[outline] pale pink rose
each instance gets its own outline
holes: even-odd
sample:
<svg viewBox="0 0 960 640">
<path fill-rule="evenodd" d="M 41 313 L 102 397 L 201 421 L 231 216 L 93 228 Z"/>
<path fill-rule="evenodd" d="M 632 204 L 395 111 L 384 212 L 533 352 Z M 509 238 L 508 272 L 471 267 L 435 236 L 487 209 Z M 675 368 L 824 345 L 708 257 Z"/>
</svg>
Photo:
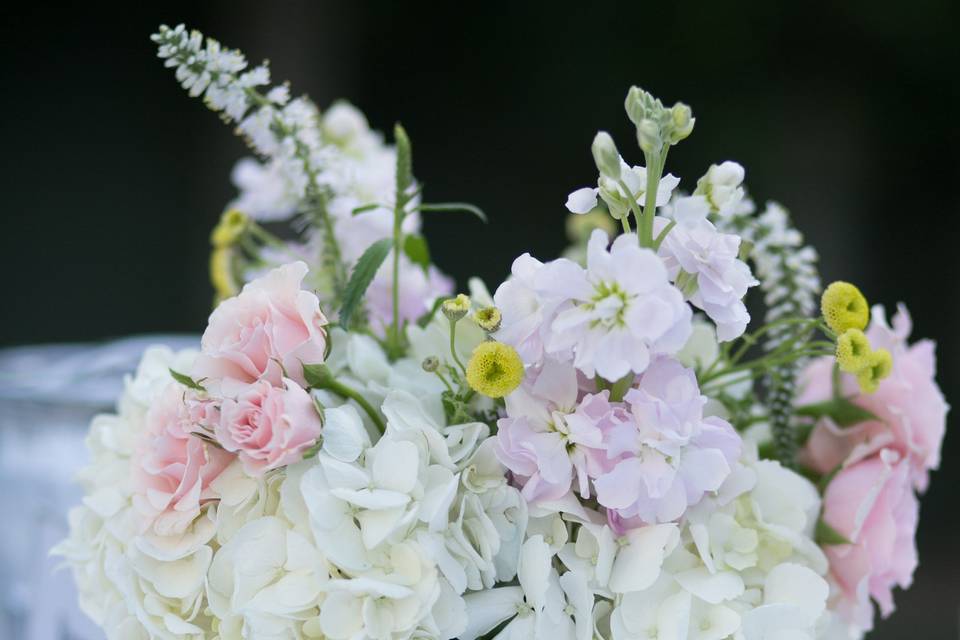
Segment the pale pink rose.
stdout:
<svg viewBox="0 0 960 640">
<path fill-rule="evenodd" d="M 841 464 L 849 464 L 872 454 L 884 447 L 895 449 L 908 460 L 914 485 L 920 491 L 926 490 L 930 471 L 939 467 L 941 444 L 944 436 L 948 406 L 935 380 L 936 369 L 935 344 L 927 339 L 911 345 L 907 341 L 912 328 L 908 311 L 902 305 L 889 327 L 881 307 L 874 308 L 872 322 L 867 334 L 874 349 L 887 348 L 893 356 L 894 367 L 891 376 L 882 382 L 877 392 L 869 395 L 861 394 L 853 376 L 843 376 L 841 390 L 845 396 L 852 396 L 854 403 L 876 415 L 879 419 L 843 429 L 824 418 L 815 428 L 805 449 L 805 462 L 820 473 L 827 473 Z M 796 402 L 800 405 L 822 402 L 832 397 L 832 359 L 822 359 L 812 363 L 803 374 L 804 390 Z"/>
<path fill-rule="evenodd" d="M 205 442 L 193 432 L 196 428 L 217 421 L 217 411 L 212 402 L 198 398 L 179 384 L 171 383 L 147 412 L 145 430 L 138 443 L 131 462 L 134 488 L 133 504 L 143 518 L 143 530 L 163 536 L 182 534 L 200 514 L 202 505 L 218 497 L 210 490 L 210 485 L 232 460 L 233 456 L 214 445 Z"/>
<path fill-rule="evenodd" d="M 300 461 L 305 451 L 316 444 L 322 429 L 322 423 L 313 400 L 305 390 L 290 379 L 283 379 L 284 388 L 273 386 L 264 380 L 247 385 L 234 396 L 225 398 L 221 407 L 221 418 L 215 429 L 217 441 L 228 451 L 237 453 L 247 473 L 255 475 Z"/>
<path fill-rule="evenodd" d="M 829 559 L 832 578 L 840 589 L 836 609 L 850 623 L 866 631 L 873 627 L 873 609 L 869 598 L 877 602 L 884 618 L 894 611 L 892 589 L 896 586 L 908 589 L 918 562 L 915 538 L 919 512 L 918 500 L 912 489 L 909 463 L 893 450 L 883 449 L 879 453 L 841 470 L 830 483 L 824 496 L 823 517 L 825 522 L 853 544 L 825 546 L 825 551 Z"/>
<path fill-rule="evenodd" d="M 216 381 L 227 378 L 248 382 L 264 379 L 278 386 L 285 375 L 304 385 L 302 364 L 315 364 L 323 361 L 326 347 L 326 319 L 319 307 L 319 300 L 314 294 L 301 289 L 301 283 L 308 270 L 304 262 L 294 262 L 273 270 L 246 285 L 238 296 L 224 301 L 212 312 L 201 342 L 201 352 L 192 371 L 194 379 L 209 379 Z"/>
</svg>

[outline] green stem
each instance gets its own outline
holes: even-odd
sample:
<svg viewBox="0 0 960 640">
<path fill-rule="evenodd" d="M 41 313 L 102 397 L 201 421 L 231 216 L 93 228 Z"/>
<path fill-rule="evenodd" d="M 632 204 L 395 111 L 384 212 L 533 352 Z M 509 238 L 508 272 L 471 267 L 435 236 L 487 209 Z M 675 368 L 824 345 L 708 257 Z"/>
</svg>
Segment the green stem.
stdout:
<svg viewBox="0 0 960 640">
<path fill-rule="evenodd" d="M 655 249 L 653 233 L 659 182 L 666 163 L 667 154 L 669 150 L 669 145 L 665 145 L 657 155 L 647 154 L 647 180 L 642 220 L 643 225 L 642 233 L 638 230 L 641 246 Z"/>
<path fill-rule="evenodd" d="M 393 269 L 392 292 L 392 322 L 390 334 L 388 338 L 390 349 L 391 357 L 398 358 L 402 350 L 399 306 L 400 270 L 400 255 L 402 243 L 402 222 L 403 216 L 402 203 L 399 199 L 395 206 L 393 233 Z"/>
<path fill-rule="evenodd" d="M 791 363 L 804 358 L 813 357 L 819 357 L 832 355 L 832 352 L 821 349 L 813 349 L 803 350 L 793 351 L 782 357 L 770 357 L 775 355 L 779 355 L 778 352 L 774 352 L 769 355 L 762 358 L 739 365 L 733 366 L 704 377 L 700 381 L 701 386 L 705 386 L 708 382 L 736 373 L 770 367 L 774 367 Z"/>
<path fill-rule="evenodd" d="M 338 381 L 332 379 L 324 380 L 322 385 L 318 387 L 328 390 L 340 396 L 354 401 L 361 407 L 374 423 L 381 434 L 385 433 L 385 425 L 382 418 L 379 413 L 360 393 Z"/>
<path fill-rule="evenodd" d="M 457 321 L 450 320 L 450 349 L 452 358 L 465 375 L 467 370 L 459 358 L 456 349 L 455 341 Z"/>
</svg>

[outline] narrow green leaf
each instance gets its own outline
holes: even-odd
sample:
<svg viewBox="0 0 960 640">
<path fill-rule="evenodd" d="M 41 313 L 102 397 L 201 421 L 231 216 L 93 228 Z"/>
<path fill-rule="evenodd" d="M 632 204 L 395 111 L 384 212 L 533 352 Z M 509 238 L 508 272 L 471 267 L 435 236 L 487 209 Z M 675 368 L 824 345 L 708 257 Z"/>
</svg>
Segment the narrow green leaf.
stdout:
<svg viewBox="0 0 960 640">
<path fill-rule="evenodd" d="M 462 212 L 471 213 L 485 223 L 487 222 L 487 216 L 481 209 L 468 203 L 458 203 L 455 202 L 451 203 L 422 204 L 416 209 L 423 212 Z"/>
<path fill-rule="evenodd" d="M 417 319 L 416 323 L 420 328 L 424 328 L 431 322 L 442 305 L 444 298 L 439 296 L 434 302 L 430 310 Z"/>
<path fill-rule="evenodd" d="M 408 200 L 407 191 L 414 181 L 412 167 L 412 148 L 410 140 L 405 130 L 400 123 L 396 123 L 394 130 L 394 135 L 397 152 L 396 181 L 396 189 L 397 203 L 398 207 L 402 208 Z"/>
<path fill-rule="evenodd" d="M 831 546 L 834 545 L 845 545 L 852 544 L 851 541 L 841 534 L 828 524 L 821 518 L 817 523 L 815 533 L 815 539 L 818 544 Z"/>
<path fill-rule="evenodd" d="M 169 368 L 170 375 L 179 383 L 191 389 L 202 391 L 206 390 L 199 383 L 188 376 Z"/>
<path fill-rule="evenodd" d="M 392 238 L 383 238 L 368 247 L 356 264 L 343 294 L 343 301 L 340 311 L 340 323 L 345 329 L 349 329 L 350 319 L 361 303 L 365 293 L 376 273 L 390 252 L 392 242 Z"/>
<path fill-rule="evenodd" d="M 404 253 L 413 263 L 419 265 L 426 271 L 430 265 L 430 253 L 428 244 L 426 240 L 423 236 L 415 235 L 407 235 L 404 240 Z"/>
<path fill-rule="evenodd" d="M 384 205 L 377 203 L 371 203 L 365 205 L 354 208 L 351 212 L 351 215 L 357 215 L 366 212 L 374 210 L 380 208 L 384 208 Z"/>
<path fill-rule="evenodd" d="M 800 406 L 795 411 L 797 415 L 818 419 L 824 417 L 828 417 L 840 427 L 849 427 L 863 422 L 880 420 L 875 414 L 853 403 L 848 398 L 838 397 L 831 400 L 819 403 Z"/>
</svg>

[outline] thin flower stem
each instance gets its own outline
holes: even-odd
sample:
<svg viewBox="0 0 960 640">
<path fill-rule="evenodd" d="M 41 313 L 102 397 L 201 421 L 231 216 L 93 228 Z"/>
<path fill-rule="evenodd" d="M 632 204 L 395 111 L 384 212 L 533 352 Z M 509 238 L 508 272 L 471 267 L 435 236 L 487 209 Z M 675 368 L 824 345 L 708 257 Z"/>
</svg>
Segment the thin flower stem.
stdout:
<svg viewBox="0 0 960 640">
<path fill-rule="evenodd" d="M 385 424 L 380 414 L 360 393 L 338 381 L 331 378 L 323 382 L 322 386 L 319 387 L 330 391 L 340 396 L 354 401 L 361 407 L 374 423 L 381 434 L 385 433 Z"/>
<path fill-rule="evenodd" d="M 455 341 L 457 321 L 451 320 L 450 323 L 450 349 L 452 358 L 459 367 L 465 376 L 466 374 L 466 368 L 463 364 L 458 355 L 456 349 Z"/>
</svg>

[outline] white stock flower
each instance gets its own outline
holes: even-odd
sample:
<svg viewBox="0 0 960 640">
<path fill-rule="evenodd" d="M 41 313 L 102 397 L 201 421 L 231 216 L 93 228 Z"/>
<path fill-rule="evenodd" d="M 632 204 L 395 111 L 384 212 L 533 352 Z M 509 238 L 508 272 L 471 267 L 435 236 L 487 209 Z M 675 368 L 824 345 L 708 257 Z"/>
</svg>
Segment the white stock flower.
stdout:
<svg viewBox="0 0 960 640">
<path fill-rule="evenodd" d="M 743 167 L 734 161 L 725 161 L 718 165 L 711 165 L 706 174 L 698 180 L 695 194 L 704 196 L 709 204 L 711 211 L 725 217 L 737 213 L 745 196 L 745 192 L 742 186 L 745 174 Z"/>
<path fill-rule="evenodd" d="M 586 214 L 598 205 L 597 196 L 604 201 L 614 218 L 620 219 L 628 215 L 631 207 L 630 202 L 631 197 L 639 206 L 645 203 L 647 180 L 647 168 L 640 166 L 631 167 L 620 157 L 620 179 L 626 187 L 626 189 L 613 177 L 601 175 L 598 180 L 598 187 L 594 188 L 586 187 L 576 190 L 569 195 L 566 204 L 568 210 L 576 214 Z M 680 179 L 670 174 L 660 178 L 656 196 L 656 206 L 660 207 L 668 203 L 673 191 L 679 185 Z"/>
<path fill-rule="evenodd" d="M 228 209 L 237 209 L 254 219 L 265 221 L 283 220 L 294 214 L 299 206 L 300 198 L 294 187 L 288 181 L 284 171 L 284 165 L 276 160 L 261 163 L 253 158 L 246 157 L 239 160 L 234 167 L 231 174 L 231 180 L 241 193 L 228 205 Z"/>
</svg>

